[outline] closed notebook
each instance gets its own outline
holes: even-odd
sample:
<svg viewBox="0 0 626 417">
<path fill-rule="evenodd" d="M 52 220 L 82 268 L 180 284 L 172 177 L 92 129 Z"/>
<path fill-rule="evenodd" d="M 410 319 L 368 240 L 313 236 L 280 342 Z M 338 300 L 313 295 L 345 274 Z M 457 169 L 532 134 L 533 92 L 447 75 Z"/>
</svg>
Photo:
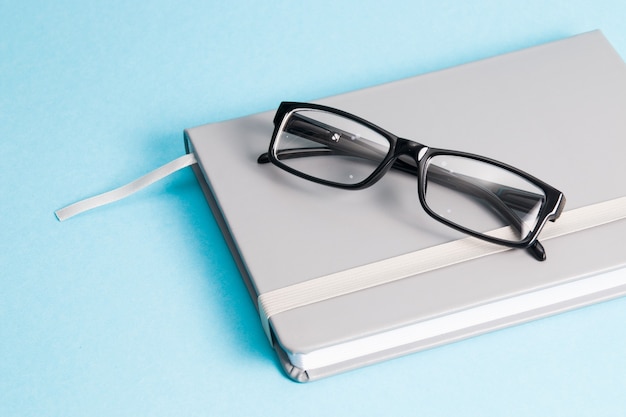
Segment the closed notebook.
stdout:
<svg viewBox="0 0 626 417">
<path fill-rule="evenodd" d="M 451 247 L 472 245 L 474 240 L 433 220 L 420 208 L 415 177 L 392 170 L 371 188 L 351 192 L 316 184 L 289 174 L 272 165 L 256 163 L 259 155 L 267 151 L 273 128 L 273 111 L 185 130 L 186 149 L 196 157 L 195 172 L 240 269 L 269 338 L 289 378 L 303 382 L 625 294 L 626 273 L 618 270 L 626 264 L 624 207 L 626 168 L 626 66 L 599 30 L 563 40 L 452 68 L 316 101 L 362 117 L 395 134 L 433 146 L 480 154 L 520 168 L 563 191 L 568 201 L 562 217 L 540 236 L 548 258 L 540 263 L 523 250 L 478 250 L 478 255 L 456 258 L 452 265 L 433 260 L 454 258 Z M 280 300 L 281 308 L 268 311 L 271 300 Z"/>
</svg>

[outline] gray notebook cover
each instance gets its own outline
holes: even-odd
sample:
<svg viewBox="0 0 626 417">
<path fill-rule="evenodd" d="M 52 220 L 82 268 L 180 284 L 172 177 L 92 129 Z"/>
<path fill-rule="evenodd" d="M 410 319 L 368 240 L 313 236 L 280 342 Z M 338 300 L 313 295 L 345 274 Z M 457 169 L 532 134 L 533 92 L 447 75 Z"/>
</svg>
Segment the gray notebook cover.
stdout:
<svg viewBox="0 0 626 417">
<path fill-rule="evenodd" d="M 354 113 L 398 135 L 433 146 L 481 154 L 521 168 L 563 191 L 567 198 L 566 211 L 626 195 L 626 145 L 626 66 L 599 30 L 571 38 L 432 73 L 320 100 L 324 104 Z M 196 173 L 255 303 L 259 294 L 357 266 L 404 254 L 465 237 L 426 216 L 418 202 L 415 178 L 392 171 L 372 187 L 359 191 L 345 191 L 307 182 L 268 164 L 258 165 L 255 159 L 267 150 L 273 127 L 273 111 L 229 121 L 187 129 L 184 133 L 188 152 L 194 152 L 199 163 Z M 274 345 L 289 378 L 306 381 L 621 295 L 626 293 L 626 285 L 488 321 L 410 343 L 384 348 L 319 367 L 303 369 L 292 362 L 292 357 L 362 339 L 446 315 L 620 268 L 626 264 L 624 242 L 626 219 L 543 242 L 547 255 L 546 262 L 537 262 L 523 250 L 513 250 L 458 264 L 273 315 L 269 321 Z"/>
</svg>

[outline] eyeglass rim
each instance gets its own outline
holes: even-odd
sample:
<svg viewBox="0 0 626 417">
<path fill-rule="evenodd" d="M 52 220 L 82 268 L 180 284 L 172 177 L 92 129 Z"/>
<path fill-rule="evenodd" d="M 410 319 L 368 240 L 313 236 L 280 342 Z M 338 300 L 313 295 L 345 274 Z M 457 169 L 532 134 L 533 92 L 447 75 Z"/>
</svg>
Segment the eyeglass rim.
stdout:
<svg viewBox="0 0 626 417">
<path fill-rule="evenodd" d="M 516 248 L 526 248 L 532 245 L 538 238 L 539 234 L 548 220 L 554 221 L 559 217 L 563 209 L 565 199 L 563 193 L 543 181 L 524 171 L 500 161 L 479 155 L 466 152 L 439 148 L 429 148 L 418 162 L 418 194 L 421 206 L 431 217 L 450 227 L 467 234 L 494 243 Z M 442 155 L 457 156 L 491 164 L 521 177 L 541 189 L 545 196 L 546 200 L 537 216 L 537 222 L 528 235 L 523 239 L 516 241 L 502 239 L 478 232 L 453 222 L 440 215 L 429 207 L 426 198 L 426 188 L 428 163 L 433 157 Z"/>
<path fill-rule="evenodd" d="M 560 215 L 565 204 L 565 197 L 563 193 L 545 182 L 527 172 L 506 163 L 484 156 L 461 151 L 431 147 L 412 140 L 399 137 L 390 132 L 367 120 L 343 110 L 315 103 L 309 103 L 289 101 L 282 101 L 274 116 L 274 129 L 267 156 L 270 162 L 278 167 L 295 175 L 313 182 L 337 188 L 349 190 L 356 190 L 366 188 L 374 184 L 391 169 L 393 162 L 403 155 L 408 154 L 408 149 L 398 148 L 399 143 L 413 145 L 413 151 L 416 156 L 418 183 L 418 198 L 423 209 L 434 219 L 456 230 L 492 243 L 514 248 L 527 248 L 537 242 L 539 234 L 548 220 L 555 221 Z M 542 190 L 546 197 L 546 201 L 540 211 L 537 223 L 530 233 L 523 239 L 519 241 L 506 240 L 487 235 L 459 225 L 439 215 L 428 206 L 425 195 L 426 171 L 429 159 L 438 155 L 446 155 L 464 157 L 491 164 L 520 176 Z M 287 116 L 298 110 L 314 110 L 326 112 L 347 118 L 355 122 L 360 123 L 384 137 L 389 141 L 390 145 L 388 153 L 375 170 L 366 179 L 354 184 L 348 184 L 331 181 L 312 176 L 292 168 L 279 160 L 275 154 L 275 146 L 278 134 L 282 129 Z"/>
<path fill-rule="evenodd" d="M 339 109 L 313 103 L 287 102 L 282 102 L 276 112 L 274 119 L 274 129 L 270 143 L 268 155 L 269 160 L 275 165 L 295 175 L 313 182 L 342 189 L 351 190 L 357 190 L 366 188 L 377 182 L 390 168 L 393 160 L 397 142 L 400 138 L 395 135 L 363 118 Z M 389 149 L 385 157 L 381 161 L 376 169 L 367 177 L 358 183 L 350 184 L 343 183 L 322 179 L 305 173 L 292 168 L 276 157 L 276 145 L 278 133 L 281 131 L 288 116 L 299 110 L 313 110 L 325 112 L 340 116 L 361 124 L 376 132 L 386 139 L 389 143 Z"/>
</svg>

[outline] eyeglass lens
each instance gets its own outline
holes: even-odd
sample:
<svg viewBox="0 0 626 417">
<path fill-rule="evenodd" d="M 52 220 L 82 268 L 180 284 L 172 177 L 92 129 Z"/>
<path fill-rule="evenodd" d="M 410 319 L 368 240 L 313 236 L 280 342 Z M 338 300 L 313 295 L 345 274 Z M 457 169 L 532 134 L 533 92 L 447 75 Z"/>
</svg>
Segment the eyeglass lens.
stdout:
<svg viewBox="0 0 626 417">
<path fill-rule="evenodd" d="M 525 239 L 537 226 L 540 211 L 546 199 L 544 192 L 526 179 L 513 172 L 487 162 L 463 156 L 442 154 L 431 157 L 427 162 L 424 197 L 426 205 L 438 216 L 469 230 L 512 242 L 519 242 Z"/>
<path fill-rule="evenodd" d="M 368 127 L 347 118 L 328 112 L 312 110 L 299 110 L 291 113 L 283 122 L 274 144 L 274 154 L 282 163 L 298 171 L 317 178 L 338 183 L 351 185 L 359 183 L 370 176 L 388 154 L 390 147 L 388 139 Z"/>
</svg>

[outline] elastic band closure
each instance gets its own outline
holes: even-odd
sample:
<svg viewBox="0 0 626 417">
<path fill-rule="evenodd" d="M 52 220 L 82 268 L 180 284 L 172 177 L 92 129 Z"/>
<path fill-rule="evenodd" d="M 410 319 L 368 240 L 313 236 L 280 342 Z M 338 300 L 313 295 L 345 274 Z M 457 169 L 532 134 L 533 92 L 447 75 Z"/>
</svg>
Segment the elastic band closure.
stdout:
<svg viewBox="0 0 626 417">
<path fill-rule="evenodd" d="M 490 243 L 470 237 L 435 246 L 324 276 L 264 293 L 258 296 L 259 312 L 264 329 L 271 343 L 271 334 L 269 326 L 269 318 L 279 313 L 362 290 L 392 282 L 462 262 L 509 250 L 510 248 Z M 562 214 L 556 223 L 548 222 L 541 233 L 541 240 L 547 240 L 622 219 L 626 217 L 626 196 L 616 199 L 567 211 Z"/>
<path fill-rule="evenodd" d="M 55 211 L 55 214 L 59 221 L 62 221 L 81 213 L 122 199 L 176 172 L 197 162 L 194 154 L 190 153 L 176 159 L 133 181 L 125 185 L 110 191 L 85 199 Z"/>
</svg>

